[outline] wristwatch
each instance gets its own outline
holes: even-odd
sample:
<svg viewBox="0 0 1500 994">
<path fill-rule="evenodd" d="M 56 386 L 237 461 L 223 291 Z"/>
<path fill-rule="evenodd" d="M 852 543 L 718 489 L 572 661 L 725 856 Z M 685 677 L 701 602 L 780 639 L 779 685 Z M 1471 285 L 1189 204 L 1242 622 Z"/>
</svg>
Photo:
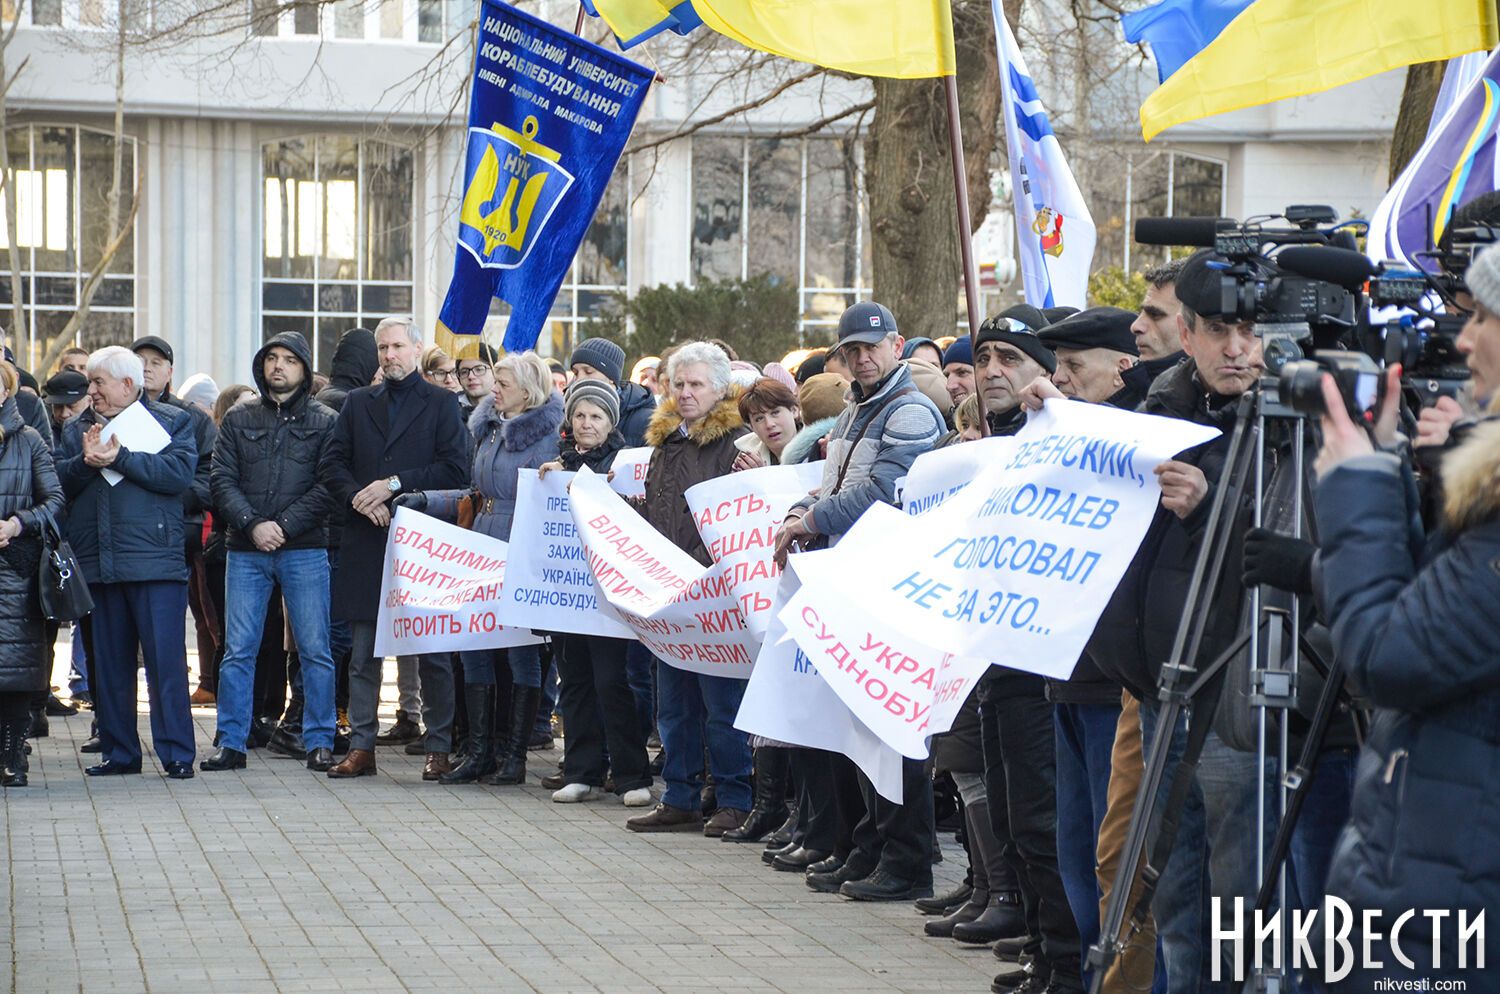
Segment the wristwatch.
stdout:
<svg viewBox="0 0 1500 994">
<path fill-rule="evenodd" d="M 391 493 L 396 493 L 400 491 L 401 487 L 399 476 L 393 474 L 387 481 L 387 486 Z"/>
</svg>

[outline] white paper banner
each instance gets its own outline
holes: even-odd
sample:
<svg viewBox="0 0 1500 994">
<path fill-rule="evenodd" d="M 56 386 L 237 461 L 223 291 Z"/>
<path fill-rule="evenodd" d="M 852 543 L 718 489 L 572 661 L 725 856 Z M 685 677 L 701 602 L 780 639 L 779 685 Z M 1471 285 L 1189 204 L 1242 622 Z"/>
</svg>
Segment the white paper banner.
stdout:
<svg viewBox="0 0 1500 994">
<path fill-rule="evenodd" d="M 610 486 L 623 497 L 632 498 L 644 496 L 646 479 L 654 448 L 649 446 L 621 450 L 617 453 L 612 463 L 613 477 L 610 481 Z"/>
<path fill-rule="evenodd" d="M 551 632 L 632 638 L 635 634 L 612 615 L 601 612 L 599 594 L 571 513 L 567 487 L 576 474 L 552 471 L 542 480 L 534 469 L 519 470 L 516 505 L 509 545 L 510 558 L 506 568 L 506 596 L 497 614 L 501 623 Z"/>
<path fill-rule="evenodd" d="M 764 639 L 781 570 L 772 563 L 776 532 L 792 506 L 820 484 L 824 463 L 816 463 L 760 468 L 726 475 L 695 485 L 684 493 L 703 542 L 716 565 L 721 566 L 751 633 L 758 639 Z"/>
<path fill-rule="evenodd" d="M 1002 459 L 1012 440 L 1006 437 L 992 437 L 981 440 L 953 445 L 927 452 L 917 457 L 904 480 L 899 502 L 908 515 L 920 514 L 938 506 L 961 490 L 987 467 Z"/>
<path fill-rule="evenodd" d="M 827 750 L 848 756 L 867 776 L 880 794 L 898 805 L 903 800 L 902 757 L 856 717 L 818 673 L 813 661 L 796 646 L 773 610 L 765 643 L 758 657 L 734 725 L 738 729 L 791 744 Z M 774 601 L 778 609 L 796 595 L 798 576 L 791 570 L 783 575 Z M 802 554 L 796 559 L 806 562 L 827 555 L 827 551 Z"/>
<path fill-rule="evenodd" d="M 865 637 L 898 634 L 919 666 L 937 666 L 948 652 L 1060 679 L 1068 678 L 1104 607 L 1129 564 L 1155 512 L 1161 494 L 1152 470 L 1171 455 L 1215 437 L 1218 431 L 1200 425 L 1064 400 L 1053 400 L 1016 436 L 991 442 L 988 467 L 969 485 L 944 501 L 941 512 L 907 517 L 879 506 L 866 513 L 827 558 L 798 571 L 807 591 L 801 606 L 815 610 L 818 633 L 791 619 L 787 628 L 814 660 L 829 638 L 858 649 Z M 855 684 L 840 688 L 843 700 L 858 700 L 860 668 L 819 665 L 825 679 Z"/>
<path fill-rule="evenodd" d="M 496 616 L 503 599 L 507 543 L 399 506 L 388 531 L 374 649 L 377 656 L 403 655 L 512 647 L 542 642 L 528 630 L 505 627 Z"/>
<path fill-rule="evenodd" d="M 606 484 L 604 478 L 585 469 L 577 473 L 570 490 L 572 514 L 607 611 L 611 611 L 654 654 L 678 669 L 745 680 L 751 671 L 760 640 L 751 633 L 721 564 L 706 568 L 663 536 Z"/>
</svg>

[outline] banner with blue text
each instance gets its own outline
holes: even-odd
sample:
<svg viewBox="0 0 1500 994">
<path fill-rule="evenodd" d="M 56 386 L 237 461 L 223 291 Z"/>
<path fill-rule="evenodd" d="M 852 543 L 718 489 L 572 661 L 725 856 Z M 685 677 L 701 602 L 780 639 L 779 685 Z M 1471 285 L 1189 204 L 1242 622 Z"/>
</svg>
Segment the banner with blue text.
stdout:
<svg viewBox="0 0 1500 994">
<path fill-rule="evenodd" d="M 653 75 L 650 70 L 499 0 L 484 0 L 473 77 L 455 269 L 439 318 L 440 326 L 455 334 L 480 334 L 495 296 L 511 306 L 503 344 L 508 352 L 533 348 L 633 127 Z"/>
</svg>

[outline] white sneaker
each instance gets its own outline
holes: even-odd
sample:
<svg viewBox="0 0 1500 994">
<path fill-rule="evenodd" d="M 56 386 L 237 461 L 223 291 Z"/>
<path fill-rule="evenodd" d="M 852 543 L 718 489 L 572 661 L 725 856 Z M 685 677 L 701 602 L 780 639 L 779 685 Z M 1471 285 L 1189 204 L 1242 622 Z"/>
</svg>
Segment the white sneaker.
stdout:
<svg viewBox="0 0 1500 994">
<path fill-rule="evenodd" d="M 622 795 L 623 805 L 627 807 L 643 807 L 651 805 L 654 801 L 649 787 L 642 787 L 628 791 Z"/>
<path fill-rule="evenodd" d="M 553 793 L 552 800 L 556 803 L 578 803 L 591 798 L 594 794 L 594 787 L 580 783 L 571 783 L 564 786 Z"/>
</svg>

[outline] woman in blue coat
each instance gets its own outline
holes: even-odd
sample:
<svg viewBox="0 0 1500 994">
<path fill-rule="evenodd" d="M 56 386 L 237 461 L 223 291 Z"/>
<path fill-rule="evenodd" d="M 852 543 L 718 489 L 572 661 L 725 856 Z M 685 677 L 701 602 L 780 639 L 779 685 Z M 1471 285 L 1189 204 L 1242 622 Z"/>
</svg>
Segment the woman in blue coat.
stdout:
<svg viewBox="0 0 1500 994">
<path fill-rule="evenodd" d="M 456 521 L 459 501 L 472 492 L 476 505 L 472 529 L 498 539 L 509 541 L 517 496 L 518 470 L 537 468 L 556 456 L 564 409 L 562 396 L 554 389 L 550 370 L 534 352 L 507 355 L 494 366 L 494 393 L 481 401 L 468 421 L 475 445 L 471 489 L 430 491 L 400 497 L 397 502 L 448 521 Z M 539 648 L 535 645 L 501 650 L 462 651 L 470 742 L 463 763 L 441 778 L 442 783 L 470 783 L 481 779 L 500 786 L 524 783 L 527 750 L 540 699 L 541 667 Z M 497 729 L 497 660 L 507 655 L 511 679 L 509 723 L 503 740 Z"/>
<path fill-rule="evenodd" d="M 1321 535 L 1321 582 L 1336 649 L 1353 686 L 1378 708 L 1358 763 L 1350 816 L 1329 871 L 1327 893 L 1353 909 L 1348 939 L 1353 971 L 1335 981 L 1322 961 L 1317 972 L 1333 991 L 1371 991 L 1377 979 L 1462 979 L 1471 991 L 1495 986 L 1475 966 L 1478 955 L 1491 971 L 1500 951 L 1493 922 L 1462 944 L 1460 919 L 1500 908 L 1500 568 L 1500 419 L 1474 427 L 1442 463 L 1443 528 L 1422 553 L 1413 538 L 1417 507 L 1407 470 L 1396 456 L 1377 451 L 1345 412 L 1329 377 L 1325 376 L 1324 442 L 1315 507 Z M 1492 416 L 1500 412 L 1500 254 L 1492 250 L 1472 267 L 1467 280 L 1475 298 L 1474 313 L 1457 342 L 1472 374 L 1476 397 Z M 1368 923 L 1375 967 L 1364 956 L 1365 914 L 1379 915 Z M 1339 935 L 1342 923 L 1322 923 Z M 1425 910 L 1448 912 L 1434 921 Z M 1459 969 L 1462 945 L 1468 969 Z"/>
</svg>

